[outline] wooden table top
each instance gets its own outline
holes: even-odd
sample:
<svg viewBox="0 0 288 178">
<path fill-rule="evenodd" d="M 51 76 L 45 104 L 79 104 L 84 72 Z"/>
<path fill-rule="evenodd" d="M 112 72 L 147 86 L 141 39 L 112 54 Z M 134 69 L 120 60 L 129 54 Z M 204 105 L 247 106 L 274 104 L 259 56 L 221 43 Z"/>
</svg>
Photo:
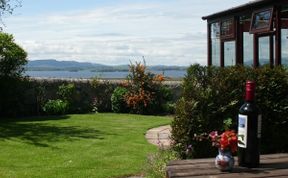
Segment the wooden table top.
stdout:
<svg viewBox="0 0 288 178">
<path fill-rule="evenodd" d="M 247 178 L 255 177 L 260 178 L 276 178 L 274 177 L 283 178 L 288 178 L 288 153 L 284 153 L 282 154 L 278 154 L 260 155 L 260 164 L 259 168 L 247 168 L 239 167 L 237 163 L 237 158 L 235 158 L 235 166 L 232 172 L 222 172 L 216 168 L 214 164 L 215 158 L 202 159 L 182 160 L 178 160 L 169 162 L 166 169 L 166 176 L 169 178 L 191 178 L 189 177 L 198 178 Z"/>
</svg>

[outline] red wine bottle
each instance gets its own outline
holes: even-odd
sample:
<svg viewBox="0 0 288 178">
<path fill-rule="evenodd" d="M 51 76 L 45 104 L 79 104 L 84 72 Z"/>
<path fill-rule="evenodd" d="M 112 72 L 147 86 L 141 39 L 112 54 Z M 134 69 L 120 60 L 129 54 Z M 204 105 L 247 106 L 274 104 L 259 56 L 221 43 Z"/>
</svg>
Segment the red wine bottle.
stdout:
<svg viewBox="0 0 288 178">
<path fill-rule="evenodd" d="M 261 111 L 257 106 L 255 102 L 255 86 L 256 88 L 255 82 L 251 81 L 247 81 L 246 84 L 245 102 L 240 108 L 238 118 L 238 162 L 239 166 L 252 168 L 255 167 L 259 167 L 260 154 L 260 150 L 261 126 Z"/>
</svg>

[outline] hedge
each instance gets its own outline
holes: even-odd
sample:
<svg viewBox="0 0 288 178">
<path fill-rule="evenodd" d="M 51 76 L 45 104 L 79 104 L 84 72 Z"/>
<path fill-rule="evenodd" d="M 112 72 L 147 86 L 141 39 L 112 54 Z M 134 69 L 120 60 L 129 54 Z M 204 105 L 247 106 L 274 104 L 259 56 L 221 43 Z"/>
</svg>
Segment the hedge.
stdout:
<svg viewBox="0 0 288 178">
<path fill-rule="evenodd" d="M 43 111 L 43 107 L 49 100 L 68 99 L 70 104 L 69 110 L 65 112 L 70 114 L 75 113 L 104 112 L 112 112 L 111 103 L 111 97 L 115 88 L 122 85 L 124 81 L 111 80 L 89 79 L 44 79 L 22 78 L 0 78 L 0 118 L 15 117 L 21 117 L 41 115 L 45 115 L 48 114 Z M 173 101 L 175 102 L 179 99 L 181 91 L 181 87 L 178 82 L 167 82 L 165 85 L 171 89 L 173 94 Z M 69 97 L 65 96 L 62 96 L 61 91 L 63 86 L 68 86 L 72 83 L 75 88 Z"/>
</svg>

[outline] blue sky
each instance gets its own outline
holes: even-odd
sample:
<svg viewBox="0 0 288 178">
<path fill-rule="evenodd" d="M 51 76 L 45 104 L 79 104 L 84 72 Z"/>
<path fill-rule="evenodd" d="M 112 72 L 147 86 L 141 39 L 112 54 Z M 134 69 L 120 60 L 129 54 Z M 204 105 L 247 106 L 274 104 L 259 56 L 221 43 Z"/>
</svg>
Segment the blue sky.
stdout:
<svg viewBox="0 0 288 178">
<path fill-rule="evenodd" d="M 206 21 L 202 21 L 201 17 L 207 15 L 248 2 L 249 0 L 157 0 L 83 0 L 79 1 L 73 0 L 23 0 L 21 8 L 17 8 L 13 15 L 2 17 L 5 24 L 3 31 L 14 35 L 16 42 L 22 46 L 28 53 L 28 60 L 43 59 L 72 60 L 114 65 L 119 64 L 129 64 L 129 61 L 140 61 L 144 55 L 147 65 L 188 65 L 196 63 L 206 65 L 206 53 L 207 49 L 206 44 Z"/>
</svg>

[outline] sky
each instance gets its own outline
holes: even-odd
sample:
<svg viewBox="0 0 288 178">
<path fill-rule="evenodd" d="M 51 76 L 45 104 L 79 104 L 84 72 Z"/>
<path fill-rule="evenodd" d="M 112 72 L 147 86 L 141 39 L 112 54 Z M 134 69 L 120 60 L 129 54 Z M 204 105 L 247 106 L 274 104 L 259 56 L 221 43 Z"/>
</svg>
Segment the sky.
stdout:
<svg viewBox="0 0 288 178">
<path fill-rule="evenodd" d="M 7 33 L 13 34 L 16 43 L 23 47 L 28 54 L 28 60 L 53 59 L 64 61 L 69 60 L 115 65 L 129 64 L 132 61 L 142 61 L 143 55 L 147 65 L 174 65 L 185 66 L 196 63 L 206 65 L 207 59 L 207 22 L 202 20 L 201 17 L 249 2 L 249 0 L 139 0 L 28 0 L 22 0 L 22 7 L 16 9 L 12 15 L 5 15 L 2 19 L 4 24 L 3 31 Z"/>
</svg>

